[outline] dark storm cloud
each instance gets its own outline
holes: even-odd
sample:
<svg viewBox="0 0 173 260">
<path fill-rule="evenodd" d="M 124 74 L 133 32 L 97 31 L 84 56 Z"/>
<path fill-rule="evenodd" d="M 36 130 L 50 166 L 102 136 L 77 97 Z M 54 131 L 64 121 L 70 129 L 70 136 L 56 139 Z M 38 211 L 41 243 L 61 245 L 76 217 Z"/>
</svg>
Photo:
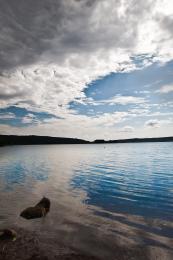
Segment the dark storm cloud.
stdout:
<svg viewBox="0 0 173 260">
<path fill-rule="evenodd" d="M 57 25 L 61 23 L 62 18 L 63 14 L 62 15 L 61 1 L 52 1 L 50 6 L 49 1 L 41 0 L 36 1 L 32 0 L 24 1 L 26 0 L 7 0 L 5 1 L 1 0 L 0 3 L 0 23 L 1 27 L 0 46 L 1 50 L 0 55 L 0 62 L 1 69 L 14 67 L 23 64 L 32 62 L 37 59 L 45 50 L 49 48 L 50 43 L 46 40 L 53 38 L 55 31 L 58 30 Z"/>
<path fill-rule="evenodd" d="M 84 35 L 80 37 L 80 32 L 75 32 L 76 25 L 71 25 L 77 14 L 79 22 L 80 24 L 80 15 L 80 10 L 86 9 L 86 15 L 90 10 L 92 13 L 92 7 L 95 3 L 95 1 L 87 1 L 85 0 L 81 1 L 69 0 L 71 1 L 63 0 L 26 0 L 0 0 L 0 27 L 1 31 L 0 40 L 0 70 L 16 67 L 16 66 L 36 62 L 45 51 L 50 51 L 50 56 L 56 54 L 60 60 L 66 53 L 80 46 Z M 56 46 L 52 45 L 52 40 L 56 40 Z M 68 36 L 64 35 L 68 34 Z"/>
<path fill-rule="evenodd" d="M 121 46 L 127 48 L 135 45 L 137 34 L 137 28 L 138 16 L 145 13 L 150 7 L 147 2 L 141 1 L 139 5 L 134 0 L 133 4 L 129 4 L 126 11 L 128 16 L 120 19 L 118 11 L 121 4 L 121 0 L 113 1 L 114 18 L 109 19 L 109 13 L 101 14 L 102 7 L 96 8 L 104 1 L 76 0 L 18 0 L 0 0 L 0 27 L 1 31 L 0 38 L 0 67 L 1 71 L 21 65 L 33 63 L 39 59 L 54 60 L 56 55 L 59 62 L 66 57 L 69 53 L 92 52 L 100 48 L 105 48 Z M 110 9 L 106 7 L 108 13 Z M 123 37 L 120 36 L 123 31 Z"/>
</svg>

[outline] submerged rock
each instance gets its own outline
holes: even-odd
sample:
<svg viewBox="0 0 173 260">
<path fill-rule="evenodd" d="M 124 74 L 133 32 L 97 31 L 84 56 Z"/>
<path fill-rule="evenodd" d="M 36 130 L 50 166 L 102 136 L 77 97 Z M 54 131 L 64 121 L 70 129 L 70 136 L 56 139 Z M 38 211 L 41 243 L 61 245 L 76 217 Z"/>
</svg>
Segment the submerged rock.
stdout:
<svg viewBox="0 0 173 260">
<path fill-rule="evenodd" d="M 2 229 L 4 230 L 0 230 L 0 240 L 10 240 L 15 241 L 17 237 L 17 234 L 14 230 L 10 229 Z"/>
<path fill-rule="evenodd" d="M 43 198 L 43 199 L 37 204 L 33 207 L 29 207 L 25 209 L 25 210 L 21 212 L 20 216 L 26 219 L 31 219 L 44 217 L 49 211 L 50 209 L 50 200 L 48 198 L 44 197 Z"/>
</svg>

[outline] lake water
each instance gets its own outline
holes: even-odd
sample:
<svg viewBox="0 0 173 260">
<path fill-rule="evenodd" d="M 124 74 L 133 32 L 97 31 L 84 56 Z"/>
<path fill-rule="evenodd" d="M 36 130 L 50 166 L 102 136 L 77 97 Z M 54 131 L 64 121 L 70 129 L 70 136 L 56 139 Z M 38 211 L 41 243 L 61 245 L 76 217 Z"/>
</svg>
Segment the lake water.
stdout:
<svg viewBox="0 0 173 260">
<path fill-rule="evenodd" d="M 0 147 L 0 226 L 14 225 L 27 228 L 44 234 L 49 239 L 59 239 L 70 246 L 84 250 L 97 250 L 101 254 L 112 250 L 112 246 L 111 241 L 119 236 L 126 238 L 126 232 L 122 230 L 118 232 L 117 223 L 134 227 L 144 227 L 145 231 L 148 228 L 146 223 L 142 223 L 143 219 L 148 219 L 151 221 L 157 219 L 158 223 L 173 220 L 173 142 L 168 143 L 146 143 L 118 144 L 52 145 L 19 146 Z M 52 202 L 50 212 L 44 220 L 44 224 L 38 220 L 27 221 L 19 217 L 21 210 L 38 202 L 43 196 L 47 196 Z M 160 228 L 156 233 L 161 232 L 173 238 L 173 230 Z"/>
</svg>

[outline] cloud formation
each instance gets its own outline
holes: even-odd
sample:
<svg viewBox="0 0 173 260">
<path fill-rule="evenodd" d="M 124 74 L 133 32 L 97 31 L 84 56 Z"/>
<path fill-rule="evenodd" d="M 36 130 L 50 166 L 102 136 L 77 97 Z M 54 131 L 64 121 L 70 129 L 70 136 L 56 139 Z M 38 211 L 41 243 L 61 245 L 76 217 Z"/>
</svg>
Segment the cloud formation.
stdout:
<svg viewBox="0 0 173 260">
<path fill-rule="evenodd" d="M 156 93 L 166 94 L 170 92 L 173 92 L 173 85 L 172 84 L 170 85 L 166 85 L 162 86 L 159 90 L 156 91 Z"/>
<path fill-rule="evenodd" d="M 25 124 L 29 124 L 37 122 L 35 115 L 34 115 L 30 113 L 27 114 L 27 115 L 22 118 L 22 123 Z"/>
<path fill-rule="evenodd" d="M 15 118 L 15 114 L 10 112 L 8 113 L 0 113 L 0 119 L 6 119 L 4 120 L 9 119 L 14 119 Z"/>
<path fill-rule="evenodd" d="M 154 54 L 156 59 L 168 59 L 169 53 L 169 59 L 173 58 L 172 50 L 170 53 L 168 48 L 173 45 L 171 25 L 171 18 L 168 19 L 168 15 L 172 8 L 170 1 L 157 1 L 146 0 L 119 1 L 112 0 L 108 2 L 104 0 L 100 1 L 50 0 L 27 1 L 19 0 L 9 0 L 1 1 L 1 11 L 0 61 L 1 77 L 0 81 L 1 105 L 9 105 L 13 103 L 21 102 L 31 106 L 39 107 L 40 109 L 57 110 L 58 105 L 66 105 L 76 97 L 80 97 L 84 95 L 83 90 L 91 81 L 112 72 L 135 69 L 135 66 L 130 57 L 142 53 L 147 53 Z M 167 52 L 164 47 L 165 39 L 167 39 Z M 148 61 L 144 59 L 144 64 Z"/>
<path fill-rule="evenodd" d="M 89 127 L 91 119 L 93 125 L 106 122 L 111 125 L 113 120 L 117 120 L 117 114 L 113 113 L 91 118 L 84 118 L 71 109 L 69 104 L 74 101 L 79 102 L 88 102 L 85 92 L 91 82 L 113 72 L 125 73 L 151 64 L 156 61 L 165 62 L 173 59 L 173 35 L 172 24 L 173 4 L 167 0 L 132 0 L 128 1 L 120 0 L 92 0 L 58 0 L 4 0 L 0 0 L 0 27 L 1 31 L 0 38 L 0 106 L 5 107 L 14 105 L 34 111 L 44 111 L 62 117 L 68 121 L 68 126 L 72 122 L 87 121 Z M 141 97 L 119 95 L 107 100 L 102 100 L 102 104 L 118 104 L 125 105 L 146 103 L 145 99 Z M 32 118 L 28 116 L 22 120 L 26 123 L 33 122 Z M 138 60 L 133 61 L 135 56 L 142 57 L 140 65 Z M 162 91 L 171 91 L 168 87 L 167 89 Z"/>
<path fill-rule="evenodd" d="M 122 131 L 129 133 L 133 132 L 134 130 L 135 129 L 131 126 L 125 126 Z"/>
</svg>

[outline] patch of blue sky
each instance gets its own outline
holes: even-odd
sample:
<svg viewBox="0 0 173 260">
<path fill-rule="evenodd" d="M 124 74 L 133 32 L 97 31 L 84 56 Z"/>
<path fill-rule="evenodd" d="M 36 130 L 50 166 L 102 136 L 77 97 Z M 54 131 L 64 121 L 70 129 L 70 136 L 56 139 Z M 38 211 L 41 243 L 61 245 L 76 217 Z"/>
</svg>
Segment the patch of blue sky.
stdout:
<svg viewBox="0 0 173 260">
<path fill-rule="evenodd" d="M 25 108 L 18 107 L 14 106 L 10 106 L 10 107 L 0 109 L 0 124 L 4 124 L 12 126 L 18 126 L 20 127 L 32 124 L 36 124 L 39 120 L 40 122 L 43 121 L 44 119 L 57 118 L 54 115 L 43 112 L 35 112 L 28 110 Z M 23 117 L 24 118 L 32 115 L 33 120 L 30 122 L 25 123 L 25 121 L 23 121 Z"/>
<path fill-rule="evenodd" d="M 161 94 L 157 92 L 162 86 L 170 84 L 173 82 L 173 61 L 164 64 L 155 63 L 147 67 L 130 72 L 126 73 L 112 73 L 102 78 L 92 82 L 85 90 L 85 95 L 90 101 L 88 102 L 84 100 L 85 104 L 83 104 L 76 102 L 70 102 L 70 108 L 74 110 L 79 114 L 93 115 L 103 113 L 111 113 L 117 111 L 127 111 L 134 108 L 145 108 L 148 104 L 152 113 L 160 110 L 164 104 L 173 100 L 173 93 L 169 93 Z M 138 103 L 119 104 L 117 103 L 111 104 L 108 102 L 104 102 L 101 104 L 99 104 L 100 101 L 109 100 L 118 95 L 127 97 L 128 96 L 132 96 L 138 98 L 143 98 L 147 101 L 142 105 Z M 169 106 L 166 108 L 167 112 L 173 110 Z M 139 57 L 136 62 L 140 61 Z"/>
<path fill-rule="evenodd" d="M 78 104 L 74 102 L 73 101 L 70 105 L 70 107 L 76 111 L 77 111 L 78 114 L 87 115 L 92 115 L 94 116 L 100 114 L 107 113 L 122 112 L 131 110 L 136 108 L 136 105 L 134 104 L 123 105 L 119 104 L 112 104 L 114 105 L 106 104 L 101 104 L 97 105 L 87 104 L 89 105 Z"/>
<path fill-rule="evenodd" d="M 143 69 L 139 70 L 135 70 L 131 72 L 125 73 L 112 73 L 105 77 L 95 81 L 91 83 L 85 91 L 86 96 L 94 98 L 96 100 L 107 99 L 118 94 L 127 95 L 141 96 L 144 94 L 139 92 L 148 90 L 152 91 L 156 90 L 164 84 L 169 84 L 173 82 L 173 75 L 172 71 L 173 67 L 173 61 L 166 63 L 163 67 L 160 63 L 155 63 Z M 137 94 L 136 90 L 138 91 L 138 95 Z"/>
</svg>

